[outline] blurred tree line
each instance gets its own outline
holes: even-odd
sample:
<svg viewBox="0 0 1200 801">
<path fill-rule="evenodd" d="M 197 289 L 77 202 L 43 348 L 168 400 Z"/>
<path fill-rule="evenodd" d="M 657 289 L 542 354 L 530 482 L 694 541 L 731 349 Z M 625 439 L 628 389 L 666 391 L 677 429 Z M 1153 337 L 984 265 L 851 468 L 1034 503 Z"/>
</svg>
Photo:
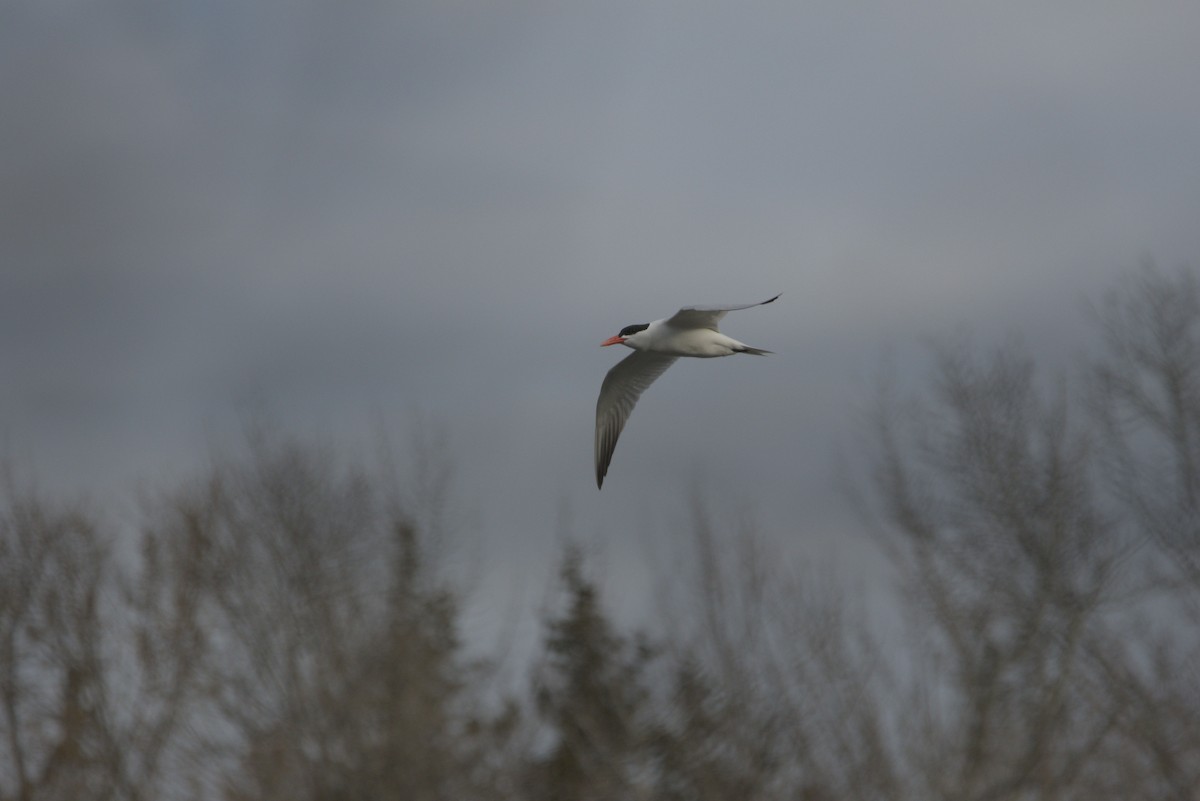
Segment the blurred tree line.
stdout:
<svg viewBox="0 0 1200 801">
<path fill-rule="evenodd" d="M 107 521 L 86 507 L 47 502 L 6 475 L 0 500 L 0 800 L 97 799 L 580 799 L 1200 799 L 1200 290 L 1194 275 L 1144 269 L 1127 277 L 1093 312 L 1097 349 L 1068 376 L 1039 378 L 1032 354 L 1012 344 L 982 355 L 961 344 L 934 347 L 934 377 L 912 396 L 884 386 L 867 430 L 869 473 L 860 497 L 877 544 L 892 565 L 902 636 L 880 630 L 836 588 L 789 572 L 752 525 L 726 522 L 697 502 L 675 582 L 685 598 L 664 635 L 622 630 L 605 611 L 598 582 L 577 550 L 563 554 L 557 603 L 549 605 L 523 694 L 497 692 L 493 665 L 470 657 L 458 632 L 464 597 L 438 566 L 440 527 L 416 510 L 388 471 L 344 464 L 326 448 L 265 437 L 195 481 L 145 502 L 133 554 Z M 439 505 L 444 487 L 436 479 L 422 488 Z"/>
</svg>

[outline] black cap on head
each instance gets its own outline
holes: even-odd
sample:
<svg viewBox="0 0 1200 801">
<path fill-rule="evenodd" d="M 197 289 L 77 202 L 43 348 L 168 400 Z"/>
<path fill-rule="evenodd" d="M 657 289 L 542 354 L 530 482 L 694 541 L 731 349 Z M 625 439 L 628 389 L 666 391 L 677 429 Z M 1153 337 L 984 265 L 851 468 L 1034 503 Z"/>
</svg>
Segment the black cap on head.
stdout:
<svg viewBox="0 0 1200 801">
<path fill-rule="evenodd" d="M 648 328 L 649 324 L 635 324 L 624 327 L 618 335 L 622 337 L 627 337 L 639 332 Z"/>
</svg>

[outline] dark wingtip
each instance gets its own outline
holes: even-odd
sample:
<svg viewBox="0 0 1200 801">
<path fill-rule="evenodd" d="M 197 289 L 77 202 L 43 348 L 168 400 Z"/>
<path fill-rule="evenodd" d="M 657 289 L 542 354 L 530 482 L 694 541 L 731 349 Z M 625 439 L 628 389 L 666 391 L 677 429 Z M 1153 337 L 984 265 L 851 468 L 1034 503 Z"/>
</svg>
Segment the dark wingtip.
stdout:
<svg viewBox="0 0 1200 801">
<path fill-rule="evenodd" d="M 773 302 L 779 298 L 783 293 L 780 293 L 758 305 L 765 305 Z"/>
</svg>

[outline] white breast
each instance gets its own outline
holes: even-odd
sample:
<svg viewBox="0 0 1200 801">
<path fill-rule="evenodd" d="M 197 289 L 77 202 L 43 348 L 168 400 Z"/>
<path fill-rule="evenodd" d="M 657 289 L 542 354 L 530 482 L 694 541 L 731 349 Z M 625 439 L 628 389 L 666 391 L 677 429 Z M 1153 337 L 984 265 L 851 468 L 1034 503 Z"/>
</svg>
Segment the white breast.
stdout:
<svg viewBox="0 0 1200 801">
<path fill-rule="evenodd" d="M 737 349 L 746 347 L 741 343 L 719 332 L 704 328 L 690 328 L 682 329 L 669 325 L 662 321 L 657 321 L 646 331 L 648 335 L 646 345 L 640 349 L 671 355 L 704 358 L 711 358 L 732 355 Z"/>
</svg>

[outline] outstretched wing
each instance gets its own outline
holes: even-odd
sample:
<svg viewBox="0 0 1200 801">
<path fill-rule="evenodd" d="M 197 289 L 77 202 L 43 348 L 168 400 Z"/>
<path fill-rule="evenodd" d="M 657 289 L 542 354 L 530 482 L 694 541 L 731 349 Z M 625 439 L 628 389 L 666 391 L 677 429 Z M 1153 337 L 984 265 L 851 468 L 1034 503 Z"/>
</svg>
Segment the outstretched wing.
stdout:
<svg viewBox="0 0 1200 801">
<path fill-rule="evenodd" d="M 741 310 L 771 303 L 780 297 L 781 293 L 765 301 L 757 303 L 742 305 L 706 307 L 688 307 L 681 309 L 674 315 L 666 320 L 666 324 L 675 328 L 684 329 L 705 329 L 718 330 L 718 322 L 730 311 Z"/>
<path fill-rule="evenodd" d="M 676 360 L 676 356 L 644 351 L 636 351 L 611 368 L 603 381 L 597 403 L 595 434 L 595 465 L 597 484 L 601 488 L 619 436 L 641 394 Z"/>
</svg>

